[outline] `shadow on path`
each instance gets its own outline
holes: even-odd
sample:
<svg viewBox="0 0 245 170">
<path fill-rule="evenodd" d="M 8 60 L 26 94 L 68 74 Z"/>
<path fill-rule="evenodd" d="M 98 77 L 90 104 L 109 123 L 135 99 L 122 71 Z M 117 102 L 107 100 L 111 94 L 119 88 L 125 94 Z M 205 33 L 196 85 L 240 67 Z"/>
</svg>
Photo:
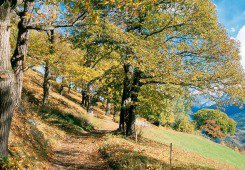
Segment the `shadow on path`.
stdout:
<svg viewBox="0 0 245 170">
<path fill-rule="evenodd" d="M 104 170 L 111 169 L 108 164 L 99 151 L 100 148 L 103 144 L 106 138 L 104 137 L 108 134 L 114 134 L 115 132 L 116 131 L 98 130 L 94 130 L 90 132 L 82 134 L 78 136 L 67 136 L 69 137 L 63 139 L 56 144 L 53 148 L 52 154 L 49 159 L 49 160 L 52 164 L 54 170 L 62 169 L 72 169 L 72 170 L 76 169 L 93 170 L 91 169 L 98 170 Z"/>
</svg>

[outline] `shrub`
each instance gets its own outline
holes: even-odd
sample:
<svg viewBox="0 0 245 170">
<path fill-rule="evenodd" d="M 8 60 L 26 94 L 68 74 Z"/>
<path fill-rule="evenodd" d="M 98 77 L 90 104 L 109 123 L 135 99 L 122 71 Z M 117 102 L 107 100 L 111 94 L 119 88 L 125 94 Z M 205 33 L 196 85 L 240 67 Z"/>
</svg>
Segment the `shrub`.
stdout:
<svg viewBox="0 0 245 170">
<path fill-rule="evenodd" d="M 222 132 L 221 127 L 217 124 L 216 120 L 208 120 L 204 123 L 205 124 L 201 126 L 201 128 L 205 133 L 207 135 L 212 138 L 217 138 L 222 139 L 224 138 L 224 134 Z"/>
<path fill-rule="evenodd" d="M 181 132 L 192 133 L 195 131 L 195 125 L 191 122 L 188 120 L 188 116 L 185 116 L 184 118 L 177 121 L 174 127 L 174 129 Z"/>
</svg>

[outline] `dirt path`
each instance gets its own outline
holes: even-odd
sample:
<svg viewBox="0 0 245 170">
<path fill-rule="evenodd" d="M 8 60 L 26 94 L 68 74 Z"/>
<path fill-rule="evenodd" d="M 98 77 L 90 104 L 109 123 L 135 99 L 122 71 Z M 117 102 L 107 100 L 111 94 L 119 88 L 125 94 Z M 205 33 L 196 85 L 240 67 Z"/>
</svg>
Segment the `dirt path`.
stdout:
<svg viewBox="0 0 245 170">
<path fill-rule="evenodd" d="M 50 162 L 51 162 L 53 167 L 51 168 L 54 170 L 61 170 L 70 169 L 74 170 L 77 169 L 92 170 L 90 169 L 99 170 L 105 170 L 110 169 L 108 164 L 106 160 L 104 159 L 99 151 L 99 149 L 103 144 L 105 140 L 105 134 L 110 132 L 104 131 L 94 131 L 94 132 L 82 135 L 83 136 L 66 136 L 68 137 L 63 139 L 55 146 L 53 146 L 53 153 L 51 157 Z"/>
</svg>

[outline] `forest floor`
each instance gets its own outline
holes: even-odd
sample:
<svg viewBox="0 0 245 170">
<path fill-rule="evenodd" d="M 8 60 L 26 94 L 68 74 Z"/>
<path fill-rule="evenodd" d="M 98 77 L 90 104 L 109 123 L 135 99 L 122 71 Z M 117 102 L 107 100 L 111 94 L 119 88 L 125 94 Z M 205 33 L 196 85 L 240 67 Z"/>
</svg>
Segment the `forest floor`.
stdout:
<svg viewBox="0 0 245 170">
<path fill-rule="evenodd" d="M 103 106 L 99 105 L 95 107 L 94 116 L 89 116 L 86 112 L 80 105 L 81 95 L 73 91 L 69 95 L 66 90 L 63 96 L 57 93 L 58 86 L 53 81 L 53 88 L 50 94 L 48 107 L 44 109 L 40 107 L 40 103 L 42 96 L 41 75 L 36 72 L 30 70 L 25 73 L 22 109 L 15 113 L 11 130 L 10 139 L 10 148 L 11 161 L 6 163 L 7 169 L 31 169 L 35 170 L 44 169 L 50 170 L 81 169 L 96 169 L 94 170 L 107 169 L 169 169 L 169 144 L 173 143 L 173 169 L 243 169 L 245 166 L 245 157 L 240 155 L 229 148 L 216 144 L 200 136 L 187 134 L 178 132 L 164 128 L 155 127 L 142 119 L 137 123 L 143 127 L 138 127 L 139 138 L 137 144 L 133 138 L 128 139 L 114 133 L 118 126 L 113 120 L 113 116 L 105 116 Z"/>
</svg>

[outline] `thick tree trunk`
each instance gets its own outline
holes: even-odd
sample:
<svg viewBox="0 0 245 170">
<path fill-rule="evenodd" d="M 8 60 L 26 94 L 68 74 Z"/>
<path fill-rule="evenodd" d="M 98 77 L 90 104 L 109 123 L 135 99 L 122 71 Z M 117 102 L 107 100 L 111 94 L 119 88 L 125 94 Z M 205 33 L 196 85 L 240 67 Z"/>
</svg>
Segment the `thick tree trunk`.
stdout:
<svg viewBox="0 0 245 170">
<path fill-rule="evenodd" d="M 134 128 L 135 118 L 136 118 L 135 111 L 137 107 L 138 98 L 138 94 L 140 89 L 140 79 L 141 73 L 138 68 L 135 68 L 134 70 L 133 85 L 132 83 L 131 94 L 131 100 L 132 100 L 129 108 L 129 112 L 126 124 L 127 128 L 126 129 L 126 135 L 129 136 L 133 134 L 135 130 Z"/>
<path fill-rule="evenodd" d="M 43 104 L 42 102 L 43 106 L 47 106 L 46 105 L 48 102 L 49 93 L 50 89 L 50 83 L 49 78 L 50 80 L 49 76 L 50 72 L 49 71 L 49 62 L 47 59 L 45 62 L 45 70 L 43 82 Z"/>
<path fill-rule="evenodd" d="M 133 73 L 133 69 L 131 65 L 127 64 L 124 65 L 124 69 L 125 75 L 123 85 L 123 91 L 121 103 L 120 114 L 119 129 L 121 132 L 125 132 L 125 128 L 126 118 L 128 114 L 128 105 L 131 100 L 130 98 L 131 96 L 130 91 L 131 93 L 131 81 Z"/>
<path fill-rule="evenodd" d="M 110 100 L 108 98 L 106 101 L 106 115 L 110 115 L 111 105 Z"/>
<path fill-rule="evenodd" d="M 8 1 L 3 3 L 0 7 L 0 157 L 7 157 L 8 155 L 8 142 L 10 127 L 12 119 L 14 109 L 17 104 L 16 96 L 15 81 L 14 75 L 13 71 L 11 67 L 10 56 L 10 17 L 12 1 Z"/>
<path fill-rule="evenodd" d="M 25 64 L 28 47 L 29 32 L 26 26 L 28 24 L 29 20 L 27 16 L 27 14 L 28 14 L 32 13 L 34 5 L 34 3 L 33 2 L 29 2 L 29 0 L 26 0 L 24 4 L 24 8 L 23 12 L 20 13 L 20 21 L 18 24 L 18 33 L 16 47 L 14 51 L 14 53 L 11 59 L 12 68 L 13 68 L 15 74 L 16 80 L 17 94 L 18 100 L 20 103 L 21 99 L 21 96 L 23 84 L 23 73 L 25 68 Z"/>
<path fill-rule="evenodd" d="M 134 68 L 130 65 L 129 64 L 124 66 L 125 75 L 123 87 L 123 91 L 121 107 L 120 114 L 119 130 L 123 132 L 125 132 L 125 123 L 126 125 L 126 136 L 129 136 L 133 134 L 134 132 L 134 126 L 136 115 L 135 117 L 135 112 L 137 105 L 138 99 L 138 95 L 140 88 L 140 79 L 141 73 L 138 68 Z"/>
<path fill-rule="evenodd" d="M 125 121 L 126 109 L 124 104 L 126 100 L 126 96 L 125 92 L 126 94 L 126 88 L 124 84 L 123 88 L 123 92 L 121 104 L 120 113 L 119 129 L 119 131 L 124 132 L 125 132 Z"/>
<path fill-rule="evenodd" d="M 126 122 L 126 136 L 129 136 L 133 134 L 135 130 L 134 128 L 135 118 L 135 108 L 137 108 L 133 105 L 131 105 L 128 110 L 128 116 Z"/>
</svg>

